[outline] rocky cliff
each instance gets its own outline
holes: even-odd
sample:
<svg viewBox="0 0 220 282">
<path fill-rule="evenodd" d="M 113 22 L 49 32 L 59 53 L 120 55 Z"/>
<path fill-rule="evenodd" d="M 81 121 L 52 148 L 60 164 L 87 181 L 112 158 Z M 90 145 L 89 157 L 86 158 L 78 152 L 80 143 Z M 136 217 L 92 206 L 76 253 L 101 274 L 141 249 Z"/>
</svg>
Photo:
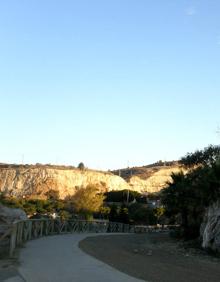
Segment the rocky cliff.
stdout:
<svg viewBox="0 0 220 282">
<path fill-rule="evenodd" d="M 128 182 L 132 189 L 133 190 L 144 192 L 153 193 L 158 192 L 162 189 L 168 184 L 166 183 L 172 181 L 171 176 L 172 173 L 176 173 L 180 171 L 180 167 L 173 166 L 169 167 L 161 167 L 155 171 L 156 170 L 152 171 L 146 179 L 144 179 L 138 176 L 132 176 L 129 180 Z"/>
<path fill-rule="evenodd" d="M 167 186 L 167 182 L 171 182 L 171 174 L 174 173 L 178 173 L 182 169 L 178 162 L 169 162 L 166 164 L 157 163 L 150 165 L 146 166 L 129 168 L 118 170 L 113 171 L 114 174 L 119 175 L 126 180 L 129 184 L 132 190 L 134 190 L 140 192 L 144 192 L 153 193 L 158 192 L 162 189 Z"/>
<path fill-rule="evenodd" d="M 51 189 L 59 191 L 60 196 L 63 200 L 67 196 L 73 195 L 79 187 L 85 187 L 90 184 L 98 186 L 102 191 L 130 189 L 128 183 L 123 179 L 110 173 L 107 173 L 89 170 L 70 169 L 56 168 L 44 166 L 37 167 L 11 166 L 13 167 L 0 168 L 0 191 L 9 196 L 18 197 L 30 196 L 40 198 L 44 198 L 45 194 Z"/>
<path fill-rule="evenodd" d="M 86 169 L 82 170 L 71 167 L 45 166 L 41 165 L 32 166 L 12 165 L 0 165 L 0 192 L 2 192 L 9 196 L 18 197 L 31 197 L 44 198 L 46 193 L 51 189 L 59 191 L 60 197 L 63 199 L 74 194 L 76 190 L 91 184 L 98 186 L 101 191 L 105 191 L 131 189 L 140 192 L 157 192 L 166 186 L 167 181 L 171 180 L 170 176 L 172 172 L 178 172 L 180 169 L 179 165 L 155 167 L 151 167 L 133 168 L 133 173 L 131 177 L 127 178 L 123 178 L 110 172 L 105 172 L 90 170 Z"/>
</svg>

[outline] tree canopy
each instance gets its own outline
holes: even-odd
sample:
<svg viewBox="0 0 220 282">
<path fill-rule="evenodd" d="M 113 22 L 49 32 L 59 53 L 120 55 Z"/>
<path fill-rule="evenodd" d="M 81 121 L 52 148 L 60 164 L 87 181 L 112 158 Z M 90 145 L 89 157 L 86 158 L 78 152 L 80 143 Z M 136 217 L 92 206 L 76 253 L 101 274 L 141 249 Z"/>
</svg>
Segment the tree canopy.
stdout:
<svg viewBox="0 0 220 282">
<path fill-rule="evenodd" d="M 72 198 L 73 205 L 76 212 L 80 213 L 85 215 L 90 214 L 90 215 L 94 213 L 99 211 L 103 204 L 104 199 L 104 195 L 99 193 L 97 188 L 93 185 L 88 185 L 87 187 L 79 189 Z"/>
<path fill-rule="evenodd" d="M 209 146 L 203 150 L 188 154 L 181 160 L 184 165 L 188 167 L 194 167 L 186 173 L 180 172 L 176 174 L 172 174 L 172 181 L 167 185 L 169 186 L 162 191 L 162 202 L 166 209 L 166 214 L 175 222 L 179 222 L 181 225 L 184 237 L 189 238 L 195 238 L 199 236 L 199 231 L 203 218 L 206 207 L 218 199 L 220 199 L 220 164 L 218 160 L 219 156 L 219 147 L 215 146 Z"/>
<path fill-rule="evenodd" d="M 85 169 L 85 166 L 83 162 L 80 162 L 78 165 L 78 169 L 83 170 Z"/>
<path fill-rule="evenodd" d="M 196 150 L 195 152 L 191 153 L 189 153 L 185 156 L 181 158 L 180 163 L 187 167 L 192 167 L 200 165 L 206 165 L 210 166 L 216 162 L 220 157 L 220 146 L 215 146 L 211 145 L 201 150 Z"/>
</svg>

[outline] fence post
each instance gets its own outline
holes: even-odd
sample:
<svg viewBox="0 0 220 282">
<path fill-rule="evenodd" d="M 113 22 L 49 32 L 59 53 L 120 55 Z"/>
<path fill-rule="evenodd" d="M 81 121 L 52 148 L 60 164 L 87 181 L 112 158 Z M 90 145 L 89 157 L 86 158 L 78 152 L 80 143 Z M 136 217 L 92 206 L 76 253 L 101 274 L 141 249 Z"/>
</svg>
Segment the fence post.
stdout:
<svg viewBox="0 0 220 282">
<path fill-rule="evenodd" d="M 40 237 L 44 236 L 43 235 L 43 229 L 44 221 L 41 221 L 40 224 Z"/>
<path fill-rule="evenodd" d="M 28 240 L 31 240 L 32 236 L 32 221 L 30 221 L 32 220 L 28 221 Z"/>
<path fill-rule="evenodd" d="M 10 243 L 9 256 L 12 257 L 16 246 L 16 242 L 17 228 L 17 223 L 14 223 L 12 229 L 10 240 Z"/>
</svg>

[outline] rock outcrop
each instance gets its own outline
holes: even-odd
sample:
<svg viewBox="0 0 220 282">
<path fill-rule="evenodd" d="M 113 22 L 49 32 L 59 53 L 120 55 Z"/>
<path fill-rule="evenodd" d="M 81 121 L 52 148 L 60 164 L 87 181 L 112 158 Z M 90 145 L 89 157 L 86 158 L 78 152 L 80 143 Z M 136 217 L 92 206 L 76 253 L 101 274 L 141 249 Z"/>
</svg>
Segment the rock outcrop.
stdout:
<svg viewBox="0 0 220 282">
<path fill-rule="evenodd" d="M 151 173 L 149 171 L 148 174 L 149 176 L 144 179 L 143 178 L 143 177 L 136 176 L 132 176 L 129 180 L 129 182 L 128 182 L 132 188 L 132 190 L 135 190 L 140 192 L 144 192 L 153 193 L 158 192 L 162 189 L 167 186 L 167 182 L 168 182 L 172 181 L 171 176 L 172 173 L 176 173 L 180 172 L 181 167 L 177 166 L 169 166 L 167 167 L 160 167 L 160 168 L 156 170 L 152 170 Z"/>
<path fill-rule="evenodd" d="M 23 210 L 15 208 L 11 208 L 4 206 L 0 204 L 0 226 L 4 224 L 5 225 L 10 225 L 14 222 L 18 220 L 23 220 L 27 219 L 26 213 Z"/>
<path fill-rule="evenodd" d="M 23 220 L 27 219 L 27 217 L 24 211 L 20 209 L 10 208 L 7 207 L 0 204 L 0 239 L 1 237 L 0 244 L 0 257 L 6 253 L 8 252 L 8 250 L 10 238 L 11 227 L 14 222 L 19 220 Z"/>
<path fill-rule="evenodd" d="M 58 191 L 61 199 L 65 199 L 67 196 L 71 196 L 80 188 L 91 184 L 97 186 L 103 192 L 107 191 L 131 189 L 141 193 L 146 192 L 150 193 L 157 192 L 166 186 L 168 181 L 171 181 L 171 173 L 180 171 L 180 165 L 140 167 L 132 168 L 132 173 L 127 169 L 122 170 L 123 173 L 127 173 L 131 177 L 121 177 L 117 175 L 117 172 L 104 172 L 86 169 L 82 170 L 71 167 L 62 167 L 46 165 L 0 165 L 0 192 L 4 193 L 7 196 L 22 198 L 22 197 L 45 198 L 46 193 L 50 190 L 54 190 Z"/>
<path fill-rule="evenodd" d="M 214 203 L 207 209 L 205 214 L 204 221 L 201 226 L 200 232 L 202 240 L 202 244 L 203 248 L 209 249 L 220 252 L 220 203 L 219 201 L 215 203 Z"/>
<path fill-rule="evenodd" d="M 128 183 L 123 179 L 110 173 L 101 172 L 89 170 L 69 169 L 61 169 L 43 166 L 37 167 L 31 167 L 17 166 L 19 167 L 3 168 L 0 169 L 0 192 L 3 192 L 5 195 L 15 197 L 31 197 L 44 198 L 46 194 L 49 190 L 54 190 L 59 191 L 60 198 L 63 199 L 74 194 L 76 190 L 91 184 L 96 185 L 102 191 L 130 189 Z"/>
</svg>

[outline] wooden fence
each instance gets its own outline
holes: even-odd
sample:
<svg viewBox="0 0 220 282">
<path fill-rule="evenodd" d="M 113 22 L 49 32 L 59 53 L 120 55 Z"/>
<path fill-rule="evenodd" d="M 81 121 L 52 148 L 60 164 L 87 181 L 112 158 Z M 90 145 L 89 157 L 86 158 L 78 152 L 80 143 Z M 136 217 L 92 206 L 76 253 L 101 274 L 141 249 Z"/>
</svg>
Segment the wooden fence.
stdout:
<svg viewBox="0 0 220 282">
<path fill-rule="evenodd" d="M 65 221 L 46 219 L 33 219 L 31 220 L 27 220 L 19 221 L 15 222 L 12 226 L 8 226 L 8 228 L 0 237 L 0 243 L 4 240 L 9 241 L 9 252 L 10 256 L 13 256 L 14 250 L 18 247 L 23 245 L 26 241 L 38 238 L 45 236 L 61 234 L 82 233 L 128 233 L 132 232 L 137 233 L 165 232 L 167 232 L 174 227 L 170 225 L 167 225 L 162 228 L 159 226 L 144 226 L 142 225 L 138 226 L 120 223 L 116 222 L 100 221 L 95 221 L 73 220 Z"/>
<path fill-rule="evenodd" d="M 118 232 L 123 233 L 123 232 L 127 233 L 133 231 L 133 227 L 127 224 L 119 223 L 115 222 L 99 221 L 85 221 L 81 220 L 67 221 L 54 220 L 40 219 L 35 219 L 33 220 L 29 220 L 19 221 L 14 223 L 10 231 L 10 247 L 9 253 L 11 257 L 12 256 L 16 247 L 20 246 L 29 240 L 39 238 L 43 236 L 62 234 L 81 233 L 116 233 Z"/>
</svg>

